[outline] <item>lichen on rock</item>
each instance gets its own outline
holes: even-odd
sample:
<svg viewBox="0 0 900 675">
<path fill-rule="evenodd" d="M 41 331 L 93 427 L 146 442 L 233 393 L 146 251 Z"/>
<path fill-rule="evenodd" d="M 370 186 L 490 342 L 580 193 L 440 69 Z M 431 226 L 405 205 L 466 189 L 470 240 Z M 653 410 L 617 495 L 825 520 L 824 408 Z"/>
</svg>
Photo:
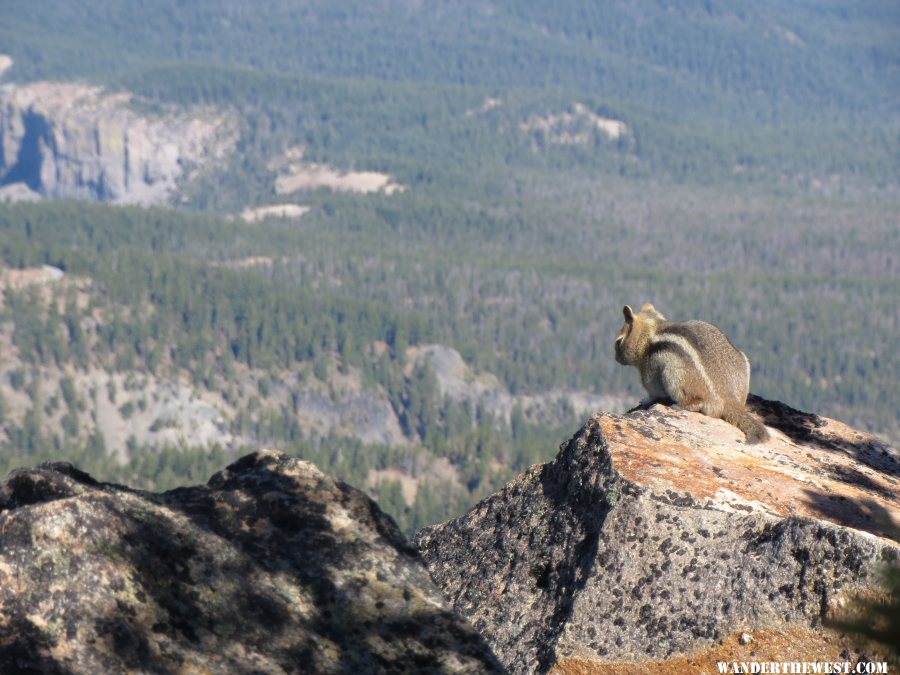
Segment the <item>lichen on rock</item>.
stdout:
<svg viewBox="0 0 900 675">
<path fill-rule="evenodd" d="M 900 547 L 887 539 L 879 516 L 900 516 L 900 463 L 895 449 L 837 422 L 754 398 L 753 405 L 773 431 L 769 443 L 746 446 L 739 431 L 721 421 L 661 406 L 628 415 L 595 414 L 561 449 L 555 461 L 532 468 L 458 519 L 421 531 L 415 540 L 434 578 L 457 609 L 481 631 L 506 667 L 513 673 L 601 673 L 614 666 L 664 673 L 693 653 L 716 652 L 724 661 L 737 654 L 742 633 L 794 635 L 793 653 L 822 656 L 821 644 L 829 645 L 832 656 L 860 654 L 847 638 L 822 627 L 823 620 L 852 591 L 876 592 L 880 563 L 900 559 Z M 785 639 L 762 641 L 754 647 L 757 660 L 776 660 Z"/>
</svg>

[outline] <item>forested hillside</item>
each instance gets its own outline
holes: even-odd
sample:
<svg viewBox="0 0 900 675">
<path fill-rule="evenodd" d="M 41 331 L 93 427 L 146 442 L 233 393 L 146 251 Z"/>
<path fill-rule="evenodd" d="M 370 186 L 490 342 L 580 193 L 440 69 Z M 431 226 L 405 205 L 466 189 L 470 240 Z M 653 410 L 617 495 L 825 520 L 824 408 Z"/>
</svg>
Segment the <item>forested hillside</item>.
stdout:
<svg viewBox="0 0 900 675">
<path fill-rule="evenodd" d="M 673 319 L 701 318 L 719 324 L 752 359 L 753 392 L 899 439 L 900 367 L 894 353 L 900 318 L 900 18 L 894 2 L 762 2 L 746 7 L 717 2 L 632 4 L 465 2 L 450 5 L 393 0 L 337 6 L 322 2 L 97 2 L 83 7 L 9 0 L 0 23 L 0 51 L 14 59 L 3 80 L 8 90 L 37 78 L 87 81 L 132 94 L 127 104 L 149 116 L 177 109 L 184 116 L 226 112 L 238 139 L 212 166 L 188 167 L 168 208 L 138 209 L 69 201 L 0 205 L 0 424 L 4 469 L 48 458 L 75 460 L 96 476 L 163 488 L 199 479 L 244 447 L 277 446 L 372 491 L 409 531 L 458 511 L 534 462 L 548 458 L 579 421 L 572 400 L 636 401 L 642 394 L 636 372 L 617 365 L 611 355 L 623 305 L 651 301 Z M 309 179 L 383 178 L 381 187 L 350 192 Z M 292 206 L 291 218 L 237 218 L 246 208 Z M 424 356 L 432 352 L 456 369 L 452 387 Z M 62 272 L 61 279 L 28 276 L 44 264 Z M 153 434 L 133 435 L 139 419 Z"/>
<path fill-rule="evenodd" d="M 224 0 L 140 2 L 136 0 L 105 0 L 80 9 L 60 0 L 38 3 L 8 0 L 0 43 L 19 63 L 20 77 L 30 79 L 70 76 L 106 79 L 161 62 L 212 63 L 325 77 L 539 88 L 563 86 L 644 105 L 671 117 L 823 121 L 854 118 L 873 120 L 884 114 L 897 115 L 889 83 L 897 84 L 900 29 L 896 4 L 887 0 L 845 3 L 834 0 L 809 0 L 786 5 L 772 0 L 739 6 L 719 0 L 641 3 L 606 2 L 589 4 L 568 0 L 555 3 L 473 0 L 449 4 L 392 0 L 335 4 L 316 0 Z"/>
<path fill-rule="evenodd" d="M 242 156 L 292 137 L 307 145 L 312 156 L 346 168 L 364 166 L 434 180 L 434 164 L 454 166 L 475 159 L 469 149 L 477 142 L 479 162 L 521 160 L 513 130 L 531 114 L 547 116 L 580 102 L 601 115 L 626 121 L 631 131 L 613 152 L 592 147 L 552 147 L 531 160 L 600 166 L 624 175 L 662 176 L 716 183 L 733 177 L 811 180 L 839 173 L 846 182 L 861 174 L 877 182 L 896 183 L 898 130 L 896 92 L 900 87 L 900 9 L 889 1 L 765 3 L 737 7 L 724 2 L 595 3 L 490 2 L 474 0 L 448 5 L 389 0 L 334 7 L 331 3 L 245 0 L 141 3 L 131 0 L 106 0 L 78 10 L 63 2 L 34 3 L 10 0 L 0 30 L 0 47 L 16 60 L 7 79 L 85 78 L 168 101 L 221 103 L 240 107 L 249 117 Z M 501 102 L 481 120 L 463 115 L 490 97 Z M 226 181 L 229 194 L 240 181 Z"/>
<path fill-rule="evenodd" d="M 542 179 L 514 187 L 529 195 L 551 190 L 567 201 L 551 210 L 530 196 L 520 208 L 444 206 L 420 196 L 326 198 L 299 223 L 270 221 L 254 225 L 206 217 L 68 203 L 2 207 L 3 263 L 16 267 L 53 264 L 71 280 L 42 293 L 33 286 L 7 291 L 3 313 L 21 368 L 9 372 L 10 382 L 30 395 L 24 417 L 7 415 L 8 465 L 79 449 L 102 472 L 131 481 L 152 480 L 166 485 L 211 466 L 201 450 L 173 454 L 129 444 L 130 465 L 123 467 L 107 455 L 86 405 L 78 406 L 61 379 L 58 391 L 40 391 L 44 369 L 60 368 L 74 378 L 93 368 L 174 379 L 187 375 L 195 388 L 216 392 L 238 409 L 228 421 L 229 432 L 254 444 L 276 444 L 361 485 L 375 471 L 398 467 L 432 485 L 406 508 L 396 478 L 385 481 L 397 514 L 409 507 L 409 525 L 418 526 L 466 504 L 538 459 L 548 456 L 575 419 L 570 410 L 550 425 L 514 413 L 511 427 L 472 406 L 440 397 L 432 373 L 406 362 L 407 347 L 435 343 L 451 345 L 479 370 L 494 373 L 514 392 L 531 393 L 561 387 L 640 397 L 636 374 L 614 363 L 611 344 L 620 323 L 620 304 L 652 300 L 674 318 L 700 317 L 719 323 L 754 360 L 754 392 L 896 436 L 897 362 L 890 357 L 898 319 L 896 203 L 746 194 L 725 198 L 713 190 L 658 186 L 650 197 L 622 180 L 601 189 L 585 178 L 571 175 L 560 185 Z M 339 373 L 357 373 L 360 381 L 385 393 L 412 447 L 364 446 L 347 435 L 317 440 L 296 420 L 294 403 L 277 395 L 310 380 L 327 381 Z M 71 412 L 58 433 L 40 427 L 46 406 L 63 405 Z M 427 468 L 439 457 L 450 459 L 452 474 L 428 474 Z M 249 259 L 264 262 L 247 268 L 226 263 Z M 651 233 L 658 223 L 667 230 L 665 241 Z"/>
</svg>

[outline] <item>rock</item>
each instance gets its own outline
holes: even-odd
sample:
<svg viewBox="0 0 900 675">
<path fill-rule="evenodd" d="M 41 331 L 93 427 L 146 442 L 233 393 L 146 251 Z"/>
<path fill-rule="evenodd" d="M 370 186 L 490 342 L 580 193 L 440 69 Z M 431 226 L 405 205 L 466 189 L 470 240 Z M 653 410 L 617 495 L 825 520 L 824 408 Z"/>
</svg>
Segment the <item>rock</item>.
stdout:
<svg viewBox="0 0 900 675">
<path fill-rule="evenodd" d="M 360 491 L 327 477 L 310 464 L 269 450 L 243 457 L 203 485 L 154 494 L 98 482 L 68 464 L 58 463 L 14 471 L 0 484 L 0 672 L 81 673 L 137 671 L 159 673 L 232 672 L 360 673 L 392 672 L 495 673 L 503 671 L 481 638 L 447 606 L 423 565 L 390 518 Z"/>
<path fill-rule="evenodd" d="M 405 192 L 408 186 L 397 184 L 392 176 L 374 171 L 341 171 L 326 165 L 303 161 L 304 147 L 294 146 L 286 150 L 282 155 L 272 158 L 268 164 L 269 171 L 278 172 L 274 187 L 276 194 L 281 195 L 324 188 L 337 192 L 346 192 L 366 194 L 379 193 L 390 195 Z"/>
<path fill-rule="evenodd" d="M 379 389 L 368 391 L 329 391 L 317 385 L 297 387 L 293 413 L 301 427 L 312 438 L 321 438 L 331 434 L 347 435 L 365 443 L 398 446 L 406 445 L 408 441 L 404 435 L 396 414 L 384 392 Z"/>
<path fill-rule="evenodd" d="M 408 364 L 407 375 L 411 374 L 415 366 L 428 365 L 434 373 L 439 394 L 458 403 L 468 401 L 474 408 L 481 407 L 499 425 L 509 428 L 514 408 L 518 407 L 531 423 L 556 426 L 573 414 L 583 417 L 595 409 L 626 410 L 628 400 L 622 396 L 613 396 L 588 392 L 555 389 L 539 393 L 513 395 L 493 373 L 479 372 L 469 366 L 458 351 L 440 344 L 425 345 L 409 347 L 406 352 Z"/>
<path fill-rule="evenodd" d="M 37 202 L 42 200 L 42 196 L 38 193 L 32 190 L 22 181 L 17 183 L 13 183 L 0 187 L 0 202 L 14 203 L 19 202 Z"/>
<path fill-rule="evenodd" d="M 541 142 L 556 145 L 587 145 L 599 136 L 608 140 L 616 140 L 628 134 L 629 127 L 622 121 L 599 116 L 582 103 L 575 102 L 567 110 L 542 116 L 537 114 L 532 114 L 518 126 L 526 134 L 541 139 Z"/>
<path fill-rule="evenodd" d="M 153 204 L 166 202 L 188 169 L 196 169 L 229 153 L 237 140 L 235 121 L 215 109 L 160 113 L 138 112 L 129 93 L 106 93 L 99 87 L 73 83 L 34 82 L 26 85 L 8 84 L 0 87 L 0 185 L 22 183 L 28 191 L 20 188 L 7 198 L 24 199 L 35 193 L 44 196 L 94 199 L 119 203 Z"/>
<path fill-rule="evenodd" d="M 240 215 L 241 219 L 249 223 L 256 223 L 268 218 L 296 219 L 302 216 L 310 210 L 310 207 L 296 204 L 277 204 L 273 205 L 244 209 Z"/>
<path fill-rule="evenodd" d="M 900 548 L 885 538 L 883 515 L 900 516 L 900 463 L 897 451 L 838 422 L 754 398 L 773 435 L 767 444 L 747 446 L 740 431 L 720 420 L 660 406 L 629 415 L 595 414 L 548 465 L 536 465 L 460 518 L 420 531 L 415 540 L 435 580 L 458 610 L 481 631 L 505 666 L 515 673 L 672 672 L 716 671 L 716 660 L 776 660 L 847 661 L 840 653 L 860 654 L 847 639 L 822 627 L 822 621 L 846 594 L 876 587 L 881 562 L 900 559 Z M 753 645 L 739 644 L 743 632 L 753 632 Z"/>
<path fill-rule="evenodd" d="M 76 390 L 90 405 L 89 411 L 97 429 L 103 436 L 107 447 L 116 449 L 119 460 L 124 464 L 130 460 L 128 448 L 130 442 L 160 447 L 166 446 L 209 447 L 215 444 L 230 447 L 241 442 L 230 432 L 227 416 L 232 412 L 207 392 L 200 392 L 185 381 L 160 379 L 151 375 L 136 376 L 132 374 L 108 373 L 99 369 L 87 369 L 80 372 L 76 382 Z M 41 381 L 52 382 L 52 375 L 46 374 Z M 113 401 L 109 394 L 110 388 L 118 392 Z M 45 415 L 45 423 L 50 424 L 55 420 Z M 122 412 L 127 404 L 131 408 L 128 414 Z M 91 389 L 100 391 L 100 395 L 92 396 Z"/>
</svg>

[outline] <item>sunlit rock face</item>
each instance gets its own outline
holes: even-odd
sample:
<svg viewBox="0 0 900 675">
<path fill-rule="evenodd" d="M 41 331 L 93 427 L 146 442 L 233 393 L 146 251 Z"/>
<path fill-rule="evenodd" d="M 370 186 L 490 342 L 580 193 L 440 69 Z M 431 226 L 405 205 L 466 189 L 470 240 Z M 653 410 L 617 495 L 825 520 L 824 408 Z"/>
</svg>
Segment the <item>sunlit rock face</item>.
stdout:
<svg viewBox="0 0 900 675">
<path fill-rule="evenodd" d="M 182 111 L 149 112 L 141 109 L 129 93 L 106 93 L 99 87 L 73 83 L 37 82 L 25 85 L 6 84 L 0 90 L 0 186 L 22 184 L 29 192 L 48 197 L 82 198 L 120 203 L 159 204 L 171 198 L 179 182 L 212 161 L 220 160 L 233 149 L 236 138 L 236 124 L 229 116 L 210 108 Z"/>
<path fill-rule="evenodd" d="M 754 398 L 750 408 L 768 424 L 772 439 L 761 445 L 747 445 L 741 432 L 723 421 L 661 406 L 625 415 L 596 413 L 560 451 L 555 461 L 533 467 L 460 518 L 421 531 L 415 540 L 436 582 L 456 607 L 486 638 L 505 666 L 515 673 L 717 672 L 716 661 L 851 661 L 864 655 L 847 637 L 823 627 L 823 621 L 858 590 L 877 594 L 881 564 L 900 559 L 898 545 L 886 538 L 888 519 L 900 522 L 900 463 L 896 449 L 841 423 Z"/>
</svg>

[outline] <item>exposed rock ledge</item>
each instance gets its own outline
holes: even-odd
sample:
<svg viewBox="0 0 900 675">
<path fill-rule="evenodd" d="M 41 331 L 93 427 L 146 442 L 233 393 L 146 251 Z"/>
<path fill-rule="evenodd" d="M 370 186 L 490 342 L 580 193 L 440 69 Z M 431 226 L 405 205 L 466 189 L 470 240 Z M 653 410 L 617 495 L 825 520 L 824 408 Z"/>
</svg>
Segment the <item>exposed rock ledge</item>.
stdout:
<svg viewBox="0 0 900 675">
<path fill-rule="evenodd" d="M 498 673 L 503 671 L 481 638 L 451 610 L 392 520 L 361 492 L 327 477 L 310 464 L 265 450 L 245 457 L 211 478 L 208 484 L 154 495 L 96 481 L 69 465 L 61 463 L 14 471 L 0 484 L 0 673 L 226 672 L 231 673 Z"/>
<path fill-rule="evenodd" d="M 661 407 L 628 415 L 596 414 L 561 450 L 555 461 L 532 468 L 458 519 L 421 531 L 415 539 L 434 577 L 459 612 L 470 619 L 512 673 L 718 672 L 715 661 L 767 660 L 848 661 L 861 656 L 849 639 L 822 627 L 822 620 L 852 592 L 875 587 L 880 562 L 900 559 L 900 547 L 885 538 L 880 518 L 900 516 L 900 463 L 897 451 L 838 422 L 755 399 L 753 405 L 773 431 L 766 445 L 745 446 L 741 432 L 719 420 Z M 754 642 L 742 646 L 739 637 L 748 632 Z"/>
</svg>

